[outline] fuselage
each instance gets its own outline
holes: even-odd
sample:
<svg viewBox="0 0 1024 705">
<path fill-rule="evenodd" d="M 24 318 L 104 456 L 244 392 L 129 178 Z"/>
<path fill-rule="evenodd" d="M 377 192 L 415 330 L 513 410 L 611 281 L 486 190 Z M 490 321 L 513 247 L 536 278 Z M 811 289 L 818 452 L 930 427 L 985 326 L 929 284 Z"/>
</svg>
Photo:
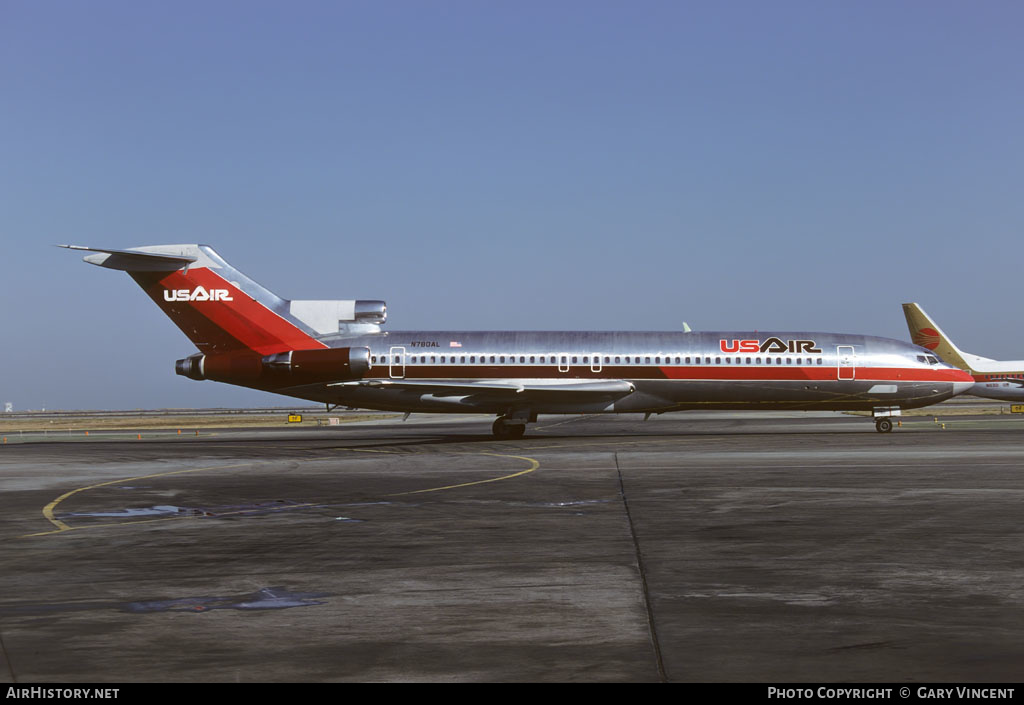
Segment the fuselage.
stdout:
<svg viewBox="0 0 1024 705">
<path fill-rule="evenodd" d="M 975 396 L 999 400 L 1012 401 L 1024 400 L 1024 364 L 1020 361 L 1009 361 L 1003 362 L 994 361 L 985 369 L 970 369 L 976 384 L 967 392 Z"/>
<path fill-rule="evenodd" d="M 976 384 L 966 393 L 979 397 L 1007 401 L 1015 401 L 1024 400 L 1024 361 L 1016 360 L 995 360 L 968 353 L 957 351 L 958 355 L 949 362 L 971 374 Z"/>
<path fill-rule="evenodd" d="M 636 388 L 632 393 L 612 399 L 529 401 L 530 413 L 656 412 L 689 409 L 736 409 L 871 410 L 880 407 L 916 408 L 948 399 L 973 384 L 969 375 L 942 362 L 922 348 L 896 340 L 871 336 L 800 332 L 564 332 L 394 331 L 358 337 L 320 338 L 328 346 L 368 347 L 370 366 L 364 380 L 473 383 L 481 380 L 519 381 L 539 385 L 573 381 L 625 380 Z M 305 398 L 368 408 L 448 412 L 458 411 L 503 413 L 510 405 L 505 396 L 488 403 L 487 394 L 436 394 L 428 390 L 356 385 L 289 390 Z"/>
</svg>

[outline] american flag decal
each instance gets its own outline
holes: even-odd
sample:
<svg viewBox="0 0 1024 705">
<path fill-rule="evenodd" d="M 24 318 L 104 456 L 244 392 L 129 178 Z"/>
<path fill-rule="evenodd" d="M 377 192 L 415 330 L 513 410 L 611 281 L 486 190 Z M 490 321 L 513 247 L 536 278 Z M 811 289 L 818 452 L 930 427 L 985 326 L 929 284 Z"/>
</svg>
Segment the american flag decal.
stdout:
<svg viewBox="0 0 1024 705">
<path fill-rule="evenodd" d="M 449 346 L 452 348 L 461 348 L 462 344 L 460 342 L 456 341 L 450 341 Z"/>
</svg>

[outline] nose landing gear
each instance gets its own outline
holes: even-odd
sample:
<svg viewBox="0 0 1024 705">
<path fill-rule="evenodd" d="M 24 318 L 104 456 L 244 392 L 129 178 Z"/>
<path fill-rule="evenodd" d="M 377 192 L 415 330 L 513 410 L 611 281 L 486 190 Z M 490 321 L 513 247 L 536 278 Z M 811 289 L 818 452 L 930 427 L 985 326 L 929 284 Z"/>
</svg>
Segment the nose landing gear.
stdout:
<svg viewBox="0 0 1024 705">
<path fill-rule="evenodd" d="M 901 416 L 902 410 L 900 406 L 887 406 L 885 407 L 875 407 L 872 411 L 875 421 L 876 430 L 881 433 L 890 433 L 893 429 L 893 417 Z"/>
</svg>

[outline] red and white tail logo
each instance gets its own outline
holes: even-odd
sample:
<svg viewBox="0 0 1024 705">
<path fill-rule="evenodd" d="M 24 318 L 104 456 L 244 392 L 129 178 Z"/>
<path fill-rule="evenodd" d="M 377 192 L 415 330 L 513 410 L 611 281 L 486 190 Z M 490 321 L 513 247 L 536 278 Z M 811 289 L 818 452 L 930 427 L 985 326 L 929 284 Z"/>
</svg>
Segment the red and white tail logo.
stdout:
<svg viewBox="0 0 1024 705">
<path fill-rule="evenodd" d="M 912 335 L 912 339 L 915 344 L 934 351 L 939 345 L 941 341 L 939 333 L 935 329 L 928 327 L 920 329 Z"/>
</svg>

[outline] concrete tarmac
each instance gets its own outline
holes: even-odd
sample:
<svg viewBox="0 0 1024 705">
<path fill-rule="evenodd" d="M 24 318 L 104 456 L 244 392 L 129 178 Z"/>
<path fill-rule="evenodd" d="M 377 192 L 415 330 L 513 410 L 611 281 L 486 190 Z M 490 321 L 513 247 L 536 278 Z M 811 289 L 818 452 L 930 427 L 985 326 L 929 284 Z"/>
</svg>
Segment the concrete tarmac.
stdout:
<svg viewBox="0 0 1024 705">
<path fill-rule="evenodd" d="M 489 417 L 422 417 L 297 430 L 223 431 L 213 434 L 23 438 L 0 449 L 0 682 L 638 681 L 731 682 L 1012 682 L 1024 676 L 1024 442 L 1024 419 L 1006 416 L 909 420 L 891 434 L 877 434 L 869 419 L 832 414 L 679 413 L 642 422 L 636 417 L 544 417 L 519 441 L 491 440 Z"/>
</svg>

